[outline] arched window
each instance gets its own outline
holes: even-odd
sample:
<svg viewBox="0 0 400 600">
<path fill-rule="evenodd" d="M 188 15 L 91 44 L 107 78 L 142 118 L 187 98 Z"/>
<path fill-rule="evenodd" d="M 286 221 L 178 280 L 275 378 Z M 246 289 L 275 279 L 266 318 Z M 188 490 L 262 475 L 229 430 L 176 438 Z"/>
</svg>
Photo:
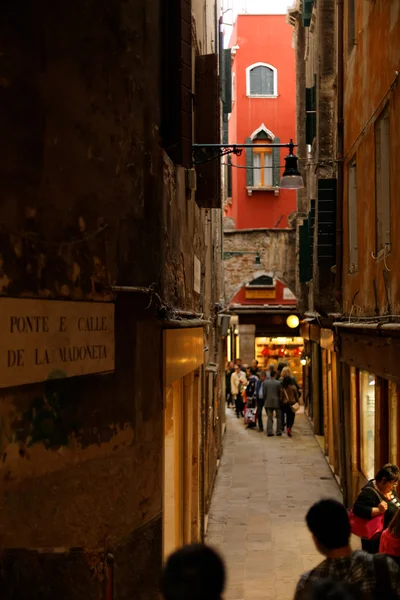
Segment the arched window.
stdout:
<svg viewBox="0 0 400 600">
<path fill-rule="evenodd" d="M 246 71 L 247 81 L 247 96 L 256 97 L 277 97 L 277 70 L 272 66 L 266 63 L 257 63 L 248 67 Z"/>
<path fill-rule="evenodd" d="M 246 148 L 246 163 L 247 171 L 246 175 L 247 193 L 251 196 L 253 191 L 262 190 L 274 190 L 279 185 L 280 177 L 280 148 L 273 145 L 281 141 L 263 124 L 253 132 L 250 137 L 246 139 L 246 144 L 253 144 L 253 148 Z"/>
</svg>

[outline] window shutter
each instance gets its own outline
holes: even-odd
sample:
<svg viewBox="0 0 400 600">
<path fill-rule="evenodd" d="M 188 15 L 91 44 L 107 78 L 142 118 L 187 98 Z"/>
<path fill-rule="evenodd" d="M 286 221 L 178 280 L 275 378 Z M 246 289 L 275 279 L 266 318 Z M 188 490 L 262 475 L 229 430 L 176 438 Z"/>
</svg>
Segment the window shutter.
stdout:
<svg viewBox="0 0 400 600">
<path fill-rule="evenodd" d="M 318 179 L 318 200 L 317 207 L 318 215 L 317 238 L 317 254 L 318 266 L 331 267 L 335 264 L 336 260 L 336 179 Z"/>
<path fill-rule="evenodd" d="M 273 174 L 273 187 L 279 187 L 280 183 L 280 156 L 281 152 L 279 147 L 273 147 L 272 152 Z M 281 139 L 277 137 L 273 140 L 273 144 L 279 144 Z"/>
<path fill-rule="evenodd" d="M 223 114 L 228 114 L 232 112 L 232 70 L 231 49 L 222 49 L 223 55 L 223 94 L 222 98 L 223 104 Z"/>
<path fill-rule="evenodd" d="M 253 174 L 253 149 L 251 148 L 246 148 L 246 183 L 247 187 L 252 187 L 254 179 Z M 246 144 L 251 144 L 253 143 L 251 138 L 246 138 Z"/>
<path fill-rule="evenodd" d="M 302 15 L 303 23 L 304 27 L 309 27 L 311 23 L 312 12 L 314 0 L 304 0 L 302 1 L 303 7 Z"/>
<path fill-rule="evenodd" d="M 213 54 L 196 56 L 196 71 L 195 82 L 196 86 L 195 121 L 196 144 L 220 144 L 220 88 L 218 72 L 218 54 Z M 195 196 L 196 202 L 200 208 L 221 208 L 220 160 L 217 158 L 196 167 L 197 181 L 197 188 Z"/>
<path fill-rule="evenodd" d="M 301 283 L 307 283 L 312 277 L 311 273 L 310 246 L 309 223 L 309 219 L 305 219 L 299 229 L 299 277 Z"/>
<path fill-rule="evenodd" d="M 188 168 L 192 165 L 192 51 L 191 26 L 191 0 L 171 0 L 171 2 L 162 2 L 162 88 L 161 111 L 161 137 L 163 146 L 170 157 L 174 162 Z"/>
<path fill-rule="evenodd" d="M 315 82 L 312 88 L 306 88 L 306 144 L 312 145 L 313 141 L 316 136 L 316 84 Z"/>
<path fill-rule="evenodd" d="M 227 197 L 230 198 L 232 197 L 232 158 L 229 154 L 227 157 L 227 165 L 226 169 L 227 169 L 226 175 L 227 189 Z"/>
</svg>

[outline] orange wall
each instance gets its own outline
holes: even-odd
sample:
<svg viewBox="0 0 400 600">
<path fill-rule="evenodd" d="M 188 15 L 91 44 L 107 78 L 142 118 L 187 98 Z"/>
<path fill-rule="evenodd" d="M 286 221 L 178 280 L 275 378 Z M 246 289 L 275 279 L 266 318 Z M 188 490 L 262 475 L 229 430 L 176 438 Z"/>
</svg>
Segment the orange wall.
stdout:
<svg viewBox="0 0 400 600">
<path fill-rule="evenodd" d="M 390 109 L 391 160 L 390 165 L 391 189 L 391 254 L 386 258 L 389 280 L 392 314 L 400 314 L 400 279 L 397 268 L 400 263 L 400 93 L 400 78 L 390 93 L 391 85 L 400 66 L 400 2 L 388 2 L 380 0 L 374 3 L 357 0 L 357 43 L 349 55 L 347 48 L 347 21 L 345 13 L 345 106 L 344 110 L 345 138 L 345 153 L 344 229 L 343 300 L 345 312 L 350 312 L 354 295 L 359 292 L 354 301 L 355 307 L 352 312 L 359 311 L 363 314 L 374 314 L 375 302 L 373 280 L 377 283 L 380 315 L 384 313 L 386 306 L 383 273 L 385 266 L 384 259 L 376 260 L 371 255 L 375 252 L 376 222 L 375 199 L 375 153 L 374 124 L 388 101 Z M 357 163 L 358 272 L 349 275 L 348 228 L 349 217 L 347 185 L 348 165 L 355 155 Z"/>
<path fill-rule="evenodd" d="M 292 27 L 286 23 L 286 15 L 239 15 L 235 25 L 229 47 L 239 45 L 233 63 L 232 69 L 235 74 L 236 92 L 229 124 L 229 142 L 245 143 L 247 138 L 263 123 L 283 143 L 295 138 L 296 97 L 295 74 L 295 55 L 292 46 Z M 225 214 L 234 218 L 237 229 L 272 227 L 288 227 L 287 216 L 296 209 L 296 192 L 291 190 L 281 190 L 279 196 L 275 196 L 273 191 L 263 192 L 253 192 L 252 196 L 248 196 L 246 189 L 246 169 L 232 168 L 232 205 Z M 275 67 L 278 72 L 278 98 L 247 98 L 246 93 L 246 68 L 257 62 L 265 62 Z M 232 163 L 246 167 L 246 158 L 244 150 L 241 157 L 232 156 Z M 284 165 L 284 158 L 287 154 L 287 148 L 282 148 L 280 165 Z"/>
</svg>

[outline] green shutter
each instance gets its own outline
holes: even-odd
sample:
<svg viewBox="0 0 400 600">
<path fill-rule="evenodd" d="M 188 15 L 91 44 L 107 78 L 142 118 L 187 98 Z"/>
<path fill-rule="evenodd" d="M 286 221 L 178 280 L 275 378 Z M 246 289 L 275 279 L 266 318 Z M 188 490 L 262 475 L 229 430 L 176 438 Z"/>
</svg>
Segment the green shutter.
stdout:
<svg viewBox="0 0 400 600">
<path fill-rule="evenodd" d="M 254 179 L 253 178 L 253 149 L 251 148 L 246 148 L 246 183 L 247 187 L 252 187 Z M 246 144 L 252 144 L 252 139 L 250 138 L 246 138 Z"/>
<path fill-rule="evenodd" d="M 313 141 L 316 136 L 316 84 L 315 82 L 313 88 L 306 88 L 306 144 L 312 145 Z"/>
<path fill-rule="evenodd" d="M 227 170 L 226 174 L 227 192 L 227 197 L 230 198 L 232 197 L 232 157 L 229 155 L 227 158 Z"/>
<path fill-rule="evenodd" d="M 224 144 L 228 144 L 228 133 L 229 133 L 227 116 L 225 115 L 223 116 L 222 131 L 222 143 Z"/>
<path fill-rule="evenodd" d="M 301 283 L 305 283 L 309 281 L 312 277 L 312 273 L 310 255 L 310 247 L 309 224 L 309 220 L 305 219 L 299 229 L 299 277 Z"/>
<path fill-rule="evenodd" d="M 273 147 L 272 153 L 273 175 L 273 187 L 279 187 L 280 183 L 280 147 Z M 273 144 L 279 144 L 281 139 L 276 137 L 273 141 Z"/>
<path fill-rule="evenodd" d="M 223 49 L 223 61 L 224 65 L 223 72 L 224 77 L 223 88 L 223 95 L 222 99 L 223 103 L 223 114 L 228 114 L 232 112 L 232 70 L 231 49 Z"/>
<path fill-rule="evenodd" d="M 304 27 L 310 27 L 312 12 L 314 0 L 302 0 L 303 7 L 302 14 L 303 23 Z"/>
</svg>

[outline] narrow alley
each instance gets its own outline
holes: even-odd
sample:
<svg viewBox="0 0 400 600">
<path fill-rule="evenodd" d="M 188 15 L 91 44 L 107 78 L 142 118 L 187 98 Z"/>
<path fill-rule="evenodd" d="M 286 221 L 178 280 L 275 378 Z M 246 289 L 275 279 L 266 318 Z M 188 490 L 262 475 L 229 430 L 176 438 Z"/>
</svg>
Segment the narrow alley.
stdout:
<svg viewBox="0 0 400 600">
<path fill-rule="evenodd" d="M 317 442 L 312 434 L 308 420 L 304 414 L 297 414 L 292 440 L 286 436 L 269 438 L 255 430 L 245 430 L 242 421 L 235 418 L 232 412 L 228 409 L 226 438 L 209 516 L 207 539 L 210 544 L 219 549 L 226 562 L 228 576 L 226 600 L 292 599 L 295 587 L 300 574 L 319 563 L 323 559 L 317 552 L 305 524 L 304 517 L 311 504 L 323 497 L 333 497 L 341 501 L 341 493 Z"/>
</svg>

